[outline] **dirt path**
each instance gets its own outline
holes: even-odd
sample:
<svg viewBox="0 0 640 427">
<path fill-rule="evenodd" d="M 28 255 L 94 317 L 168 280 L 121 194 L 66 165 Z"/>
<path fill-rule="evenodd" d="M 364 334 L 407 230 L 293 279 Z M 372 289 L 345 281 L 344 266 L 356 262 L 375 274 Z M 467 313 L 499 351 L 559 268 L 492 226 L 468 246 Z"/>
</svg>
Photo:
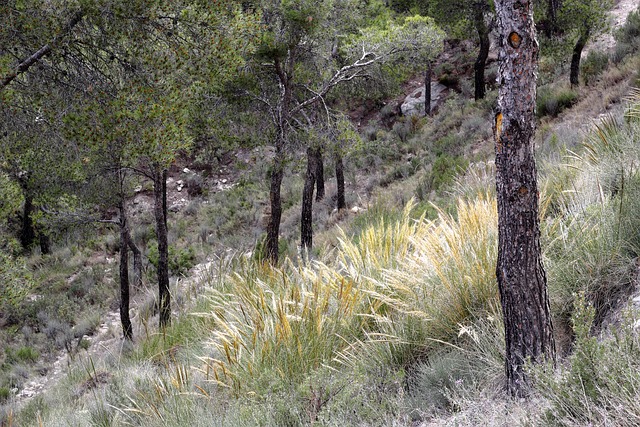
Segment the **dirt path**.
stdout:
<svg viewBox="0 0 640 427">
<path fill-rule="evenodd" d="M 80 359 L 86 360 L 88 356 L 94 360 L 99 360 L 107 354 L 121 354 L 124 350 L 125 342 L 122 337 L 119 311 L 110 311 L 103 316 L 101 324 L 92 335 L 83 338 L 91 343 L 87 350 L 69 353 L 63 350 L 59 351 L 55 356 L 54 362 L 50 364 L 46 375 L 30 379 L 14 398 L 14 404 L 20 407 L 26 403 L 32 398 L 52 388 L 68 371 L 70 367 Z M 180 305 L 174 302 L 178 299 L 174 296 L 173 308 L 183 312 L 195 299 L 201 292 L 204 283 L 213 275 L 213 261 L 197 264 L 189 273 L 189 277 L 177 281 L 177 289 L 172 290 L 174 294 L 181 295 L 184 302 Z M 136 313 L 131 320 L 134 326 L 134 337 L 144 337 L 146 332 L 140 315 Z M 132 312 L 142 304 L 145 294 L 140 294 L 137 303 L 132 304 Z M 148 323 L 157 325 L 157 315 L 152 319 L 148 319 Z M 179 313 L 173 312 L 174 317 Z"/>
</svg>

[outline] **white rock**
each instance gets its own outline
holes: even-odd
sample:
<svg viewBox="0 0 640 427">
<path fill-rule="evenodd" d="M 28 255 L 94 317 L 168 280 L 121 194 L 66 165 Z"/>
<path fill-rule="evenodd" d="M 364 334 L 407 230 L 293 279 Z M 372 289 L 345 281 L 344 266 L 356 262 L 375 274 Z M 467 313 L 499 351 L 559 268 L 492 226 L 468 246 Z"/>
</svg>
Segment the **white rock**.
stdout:
<svg viewBox="0 0 640 427">
<path fill-rule="evenodd" d="M 183 171 L 183 173 L 187 174 L 192 172 L 191 171 L 189 168 L 184 168 Z"/>
</svg>

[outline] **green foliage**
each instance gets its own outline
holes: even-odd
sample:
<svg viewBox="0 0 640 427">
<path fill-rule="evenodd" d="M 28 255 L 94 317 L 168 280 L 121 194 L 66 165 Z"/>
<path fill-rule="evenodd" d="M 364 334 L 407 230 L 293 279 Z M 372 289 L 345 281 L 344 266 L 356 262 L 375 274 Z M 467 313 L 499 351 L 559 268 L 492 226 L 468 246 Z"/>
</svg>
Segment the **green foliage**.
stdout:
<svg viewBox="0 0 640 427">
<path fill-rule="evenodd" d="M 30 292 L 32 292 L 36 285 L 31 272 L 27 268 L 23 260 L 14 258 L 0 251 L 0 308 L 7 310 L 10 306 L 14 308 L 21 304 Z"/>
<path fill-rule="evenodd" d="M 592 83 L 598 78 L 607 67 L 609 62 L 609 57 L 607 53 L 602 51 L 591 50 L 581 65 L 581 74 L 586 86 Z"/>
</svg>

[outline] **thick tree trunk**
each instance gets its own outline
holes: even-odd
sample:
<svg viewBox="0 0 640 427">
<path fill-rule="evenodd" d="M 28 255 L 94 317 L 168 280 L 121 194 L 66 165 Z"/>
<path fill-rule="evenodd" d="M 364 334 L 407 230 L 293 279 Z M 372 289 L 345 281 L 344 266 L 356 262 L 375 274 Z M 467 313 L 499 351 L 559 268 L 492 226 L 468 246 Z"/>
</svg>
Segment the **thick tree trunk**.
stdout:
<svg viewBox="0 0 640 427">
<path fill-rule="evenodd" d="M 475 99 L 476 100 L 483 99 L 485 96 L 485 74 L 486 62 L 488 57 L 490 45 L 489 36 L 490 31 L 484 19 L 484 13 L 488 6 L 485 0 L 479 1 L 474 4 L 474 23 L 478 34 L 479 44 L 479 51 L 478 56 L 474 64 Z"/>
<path fill-rule="evenodd" d="M 120 263 L 119 267 L 120 289 L 120 317 L 124 338 L 131 341 L 133 340 L 133 331 L 129 313 L 130 299 L 128 261 L 129 242 L 130 238 L 128 228 L 125 204 L 124 200 L 121 200 L 119 205 L 120 217 L 119 228 L 120 226 Z"/>
<path fill-rule="evenodd" d="M 337 194 L 337 210 L 346 209 L 345 192 L 344 167 L 343 162 L 343 158 L 337 150 L 334 153 L 335 170 L 336 174 Z"/>
<path fill-rule="evenodd" d="M 33 200 L 30 194 L 25 191 L 24 194 L 24 203 L 22 217 L 22 224 L 20 238 L 21 245 L 25 252 L 31 251 L 33 247 L 35 240 L 36 235 L 34 225 L 31 216 L 33 209 Z"/>
<path fill-rule="evenodd" d="M 585 29 L 581 34 L 573 49 L 573 50 L 570 68 L 570 83 L 573 88 L 579 85 L 579 78 L 581 55 L 583 50 L 589 38 L 590 33 L 589 29 Z"/>
<path fill-rule="evenodd" d="M 431 87 L 432 73 L 432 62 L 428 60 L 427 66 L 425 72 L 425 80 L 424 78 L 425 86 L 425 117 L 432 115 L 431 107 L 432 95 Z"/>
<path fill-rule="evenodd" d="M 127 232 L 128 234 L 127 239 L 129 247 L 133 255 L 134 279 L 134 285 L 135 289 L 142 289 L 142 255 L 141 251 L 134 242 L 127 227 Z"/>
<path fill-rule="evenodd" d="M 533 22 L 532 0 L 503 0 L 495 2 L 500 36 L 500 83 L 497 114 L 495 124 L 496 177 L 499 230 L 498 260 L 496 272 L 503 313 L 506 345 L 506 374 L 510 393 L 516 396 L 525 396 L 527 392 L 527 380 L 524 370 L 525 361 L 555 360 L 555 349 L 545 274 L 542 263 L 539 237 L 538 196 L 534 150 L 536 75 L 538 49 Z"/>
<path fill-rule="evenodd" d="M 321 201 L 325 196 L 324 168 L 324 163 L 322 151 L 322 147 L 319 147 L 315 150 L 314 155 L 316 158 L 316 201 Z"/>
<path fill-rule="evenodd" d="M 303 259 L 307 259 L 312 246 L 313 228 L 312 229 L 313 203 L 313 199 L 314 183 L 316 182 L 318 165 L 318 150 L 310 147 L 307 150 L 307 167 L 302 198 L 301 223 L 301 255 Z"/>
<path fill-rule="evenodd" d="M 269 221 L 267 228 L 266 253 L 266 257 L 272 265 L 277 265 L 279 256 L 279 230 L 282 213 L 281 188 L 284 172 L 284 139 L 276 142 L 276 154 L 273 163 L 272 169 L 270 173 L 270 209 L 271 209 Z"/>
<path fill-rule="evenodd" d="M 157 271 L 158 285 L 159 311 L 159 324 L 160 328 L 164 328 L 170 325 L 171 317 L 170 291 L 169 286 L 168 259 L 168 241 L 167 220 L 165 212 L 166 200 L 166 172 L 157 167 L 153 172 L 154 188 L 154 211 L 156 234 L 158 245 L 158 254 L 159 254 Z"/>
</svg>

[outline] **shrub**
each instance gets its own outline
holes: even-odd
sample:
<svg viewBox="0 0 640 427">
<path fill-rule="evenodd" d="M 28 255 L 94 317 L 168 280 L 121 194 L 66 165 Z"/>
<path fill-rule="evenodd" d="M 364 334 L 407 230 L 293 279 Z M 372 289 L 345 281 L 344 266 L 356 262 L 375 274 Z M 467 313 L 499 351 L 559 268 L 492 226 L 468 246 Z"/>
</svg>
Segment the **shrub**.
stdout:
<svg viewBox="0 0 640 427">
<path fill-rule="evenodd" d="M 594 50 L 591 50 L 581 65 L 581 73 L 585 85 L 588 85 L 594 81 L 608 66 L 609 58 L 606 52 Z"/>
<path fill-rule="evenodd" d="M 418 185 L 416 193 L 420 195 L 427 195 L 432 191 L 438 191 L 447 187 L 453 182 L 456 176 L 468 166 L 468 162 L 462 157 L 457 156 L 453 157 L 446 154 L 438 156 L 434 162 L 432 168 Z"/>
<path fill-rule="evenodd" d="M 23 347 L 17 350 L 15 355 L 18 361 L 29 362 L 33 362 L 37 361 L 40 356 L 39 352 L 35 349 L 31 347 Z"/>
<path fill-rule="evenodd" d="M 548 400 L 550 406 L 542 415 L 536 425 L 564 426 L 593 425 L 637 426 L 640 419 L 640 361 L 640 339 L 633 328 L 634 319 L 627 317 L 622 327 L 614 328 L 608 338 L 591 336 L 591 330 L 596 310 L 586 303 L 584 297 L 578 297 L 572 320 L 575 337 L 573 351 L 565 366 L 557 372 L 550 366 L 533 368 L 536 389 Z"/>
<path fill-rule="evenodd" d="M 539 89 L 536 104 L 538 118 L 546 116 L 556 117 L 564 110 L 574 105 L 578 100 L 578 93 L 570 89 L 561 89 L 557 90 L 548 87 Z"/>
<path fill-rule="evenodd" d="M 195 250 L 191 247 L 181 248 L 177 248 L 173 245 L 170 245 L 168 251 L 168 266 L 170 273 L 176 276 L 184 274 L 195 265 Z M 156 269 L 158 268 L 159 256 L 157 242 L 153 242 L 149 245 L 148 250 L 147 257 L 149 261 Z"/>
<path fill-rule="evenodd" d="M 627 54 L 635 52 L 640 48 L 640 9 L 637 9 L 628 15 L 625 24 L 618 30 L 614 33 L 614 37 L 617 43 L 616 48 L 616 53 L 619 48 Z M 618 59 L 620 60 L 626 55 L 623 55 Z"/>
<path fill-rule="evenodd" d="M 5 402 L 10 398 L 11 394 L 10 389 L 7 387 L 0 387 L 0 404 L 1 404 Z M 2 423 L 2 419 L 0 416 L 0 423 Z"/>
</svg>

